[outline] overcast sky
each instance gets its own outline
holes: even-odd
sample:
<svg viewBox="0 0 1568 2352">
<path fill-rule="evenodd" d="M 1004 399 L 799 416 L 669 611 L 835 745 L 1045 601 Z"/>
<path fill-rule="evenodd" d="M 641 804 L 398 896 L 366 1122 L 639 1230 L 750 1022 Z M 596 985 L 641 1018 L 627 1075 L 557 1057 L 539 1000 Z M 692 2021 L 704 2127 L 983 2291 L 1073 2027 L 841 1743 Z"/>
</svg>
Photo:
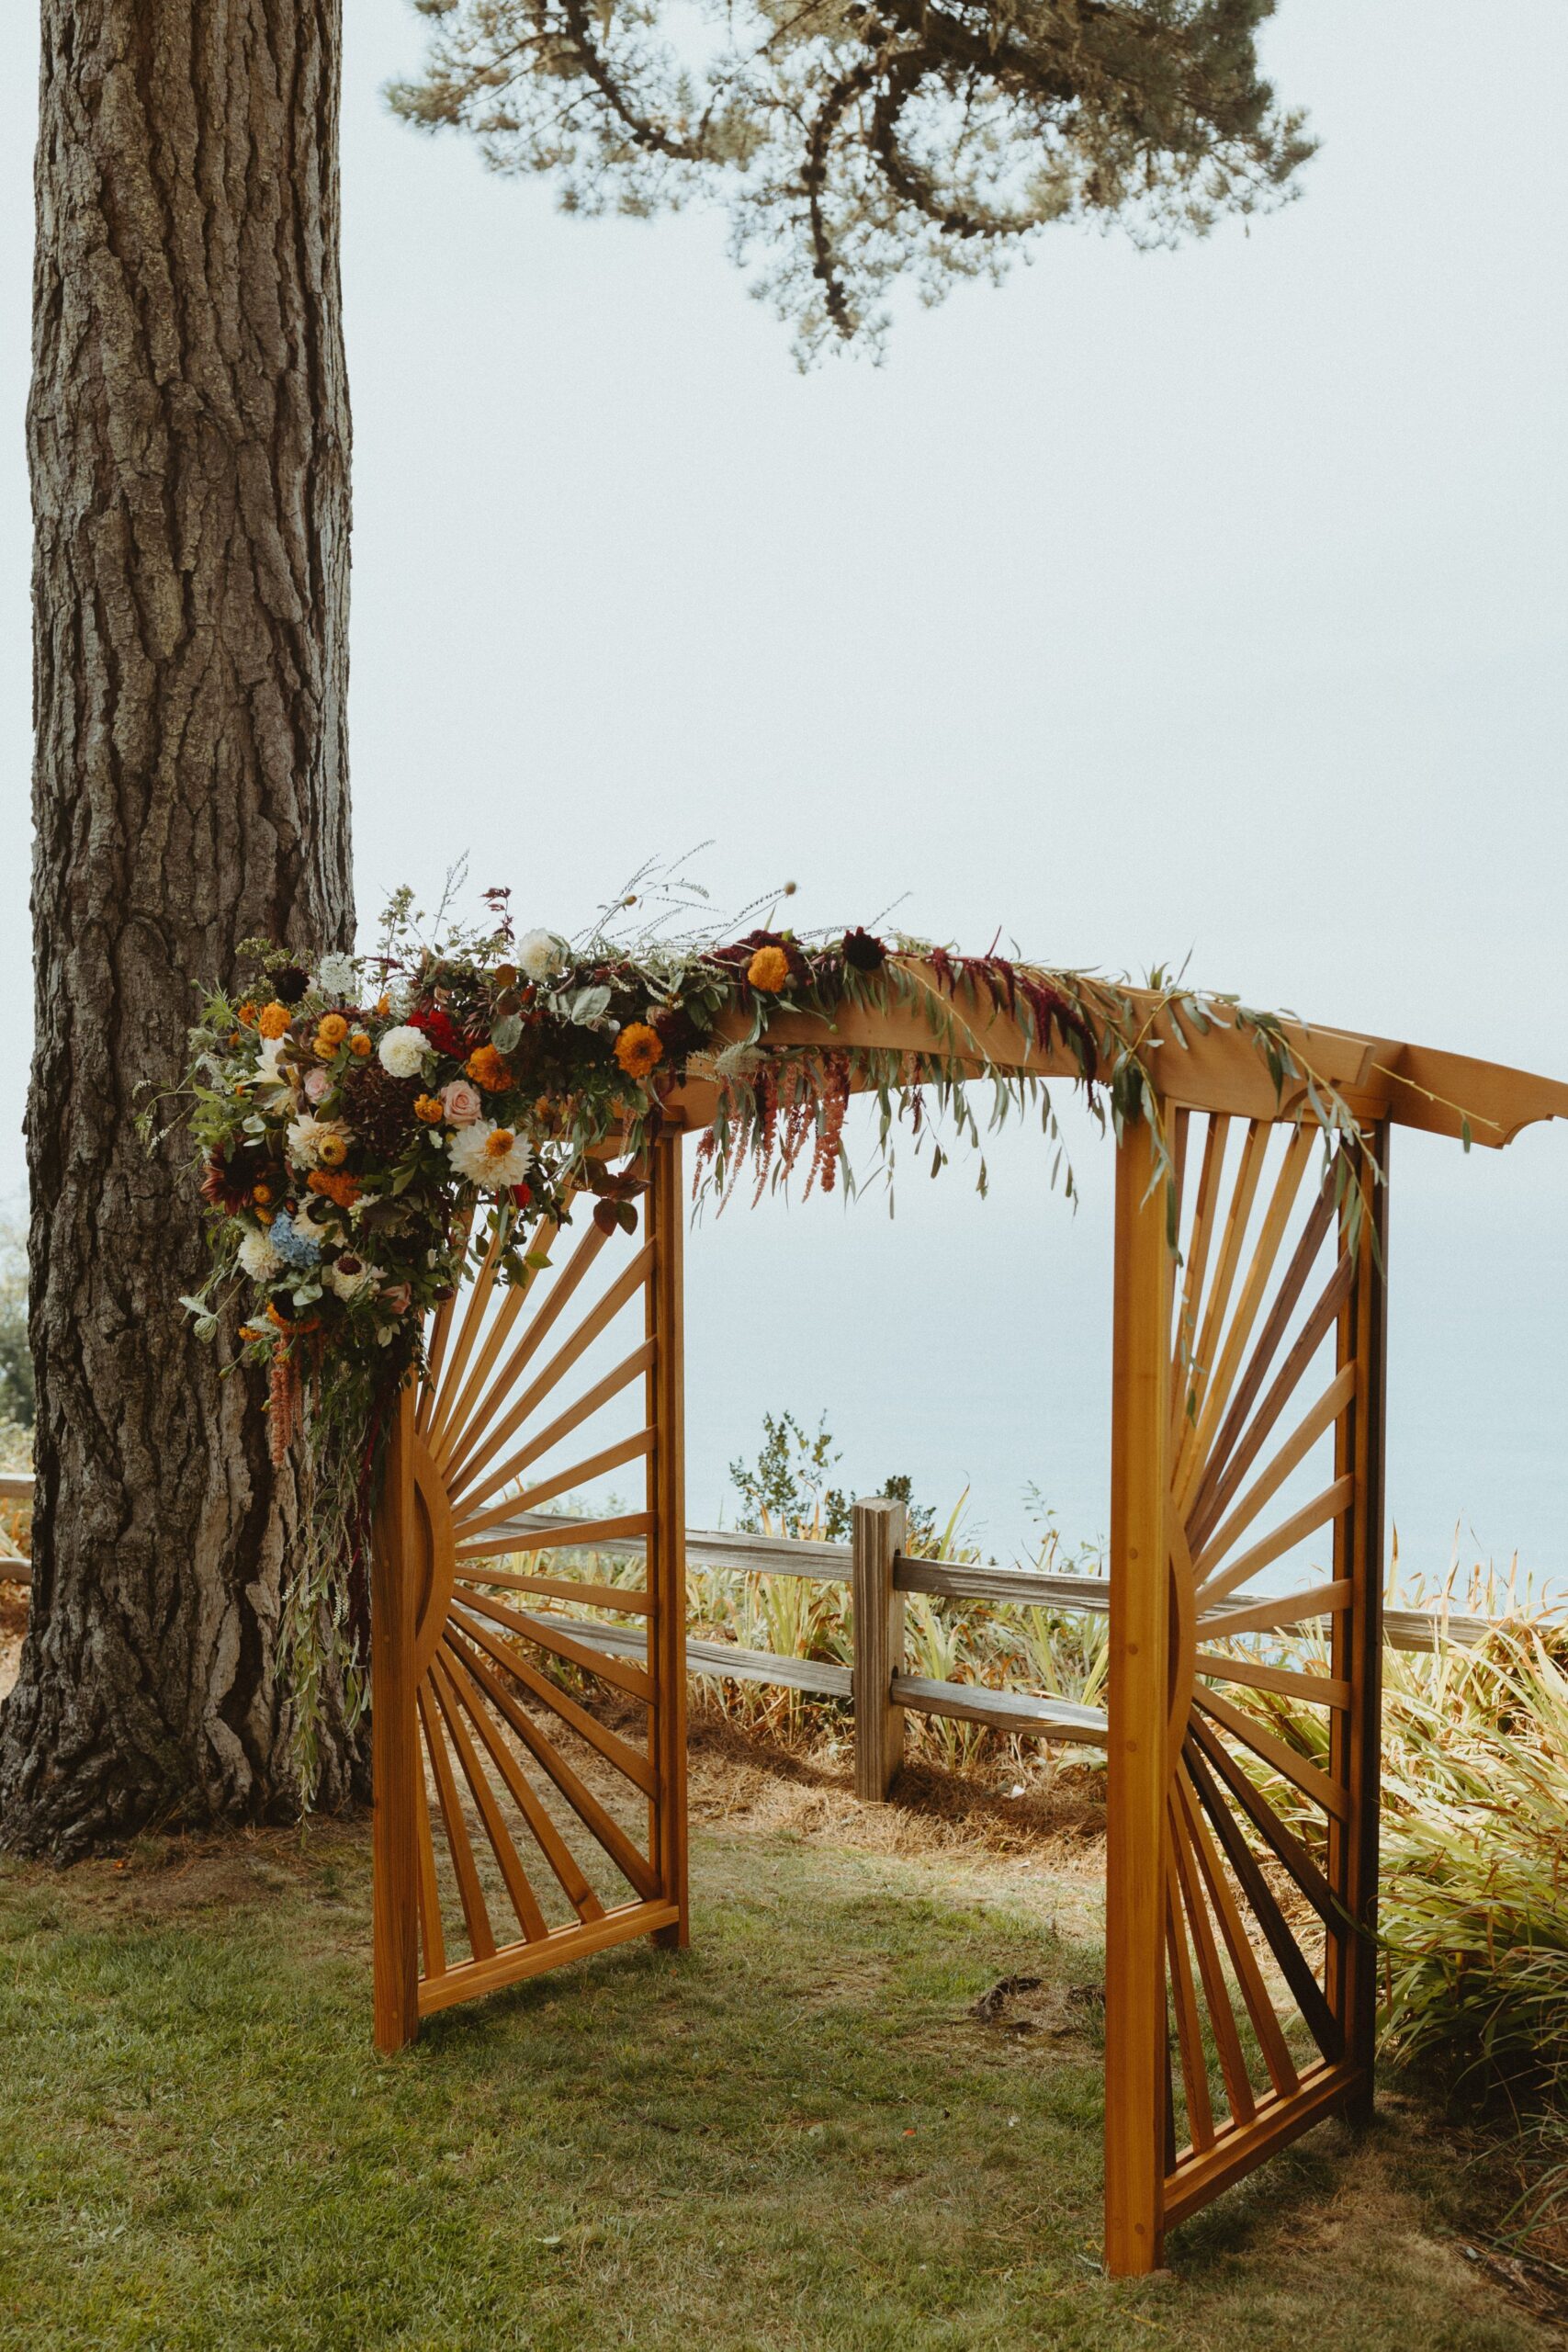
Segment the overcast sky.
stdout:
<svg viewBox="0 0 1568 2352">
<path fill-rule="evenodd" d="M 1191 952 L 1193 975 L 1265 1003 L 1568 1075 L 1562 1020 L 1565 175 L 1559 117 L 1568 51 L 1562 0 L 1517 0 L 1484 39 L 1459 0 L 1283 0 L 1267 62 L 1324 141 L 1292 208 L 1175 254 L 1139 254 L 1116 237 L 1055 232 L 1009 285 L 899 316 L 888 362 L 794 370 L 785 330 L 748 297 L 712 216 L 649 225 L 558 220 L 544 189 L 491 180 L 460 144 L 423 141 L 386 117 L 378 87 L 418 59 L 422 21 L 398 0 L 347 0 L 344 268 L 355 423 L 353 761 L 361 910 L 470 850 L 476 882 L 510 881 L 520 917 L 570 930 L 642 855 L 715 837 L 704 866 L 721 902 L 794 876 L 802 924 L 868 919 L 900 895 L 908 925 L 983 949 L 997 931 L 1043 959 L 1135 969 Z M 1046 1198 L 1038 1154 L 1005 1154 L 996 1200 L 980 1206 L 962 1168 L 884 1213 L 816 1204 L 705 1227 L 691 1251 L 692 1519 L 710 1519 L 764 1408 L 827 1408 L 863 1490 L 900 1466 L 944 1505 L 968 1481 L 992 1538 L 1010 1537 L 1033 1479 L 1076 1539 L 1104 1529 L 1108 1167 L 1086 1134 L 1077 1219 Z M 1568 1572 L 1568 1126 L 1493 1155 L 1398 1136 L 1393 1192 L 1391 1501 L 1408 1558 L 1440 1566 L 1459 1520 L 1467 1548 Z M 0 15 L 0 745 L 13 810 L 0 954 L 8 991 L 0 1183 L 16 1195 L 27 1043 L 28 518 L 23 450 L 36 28 L 19 4 Z"/>
</svg>

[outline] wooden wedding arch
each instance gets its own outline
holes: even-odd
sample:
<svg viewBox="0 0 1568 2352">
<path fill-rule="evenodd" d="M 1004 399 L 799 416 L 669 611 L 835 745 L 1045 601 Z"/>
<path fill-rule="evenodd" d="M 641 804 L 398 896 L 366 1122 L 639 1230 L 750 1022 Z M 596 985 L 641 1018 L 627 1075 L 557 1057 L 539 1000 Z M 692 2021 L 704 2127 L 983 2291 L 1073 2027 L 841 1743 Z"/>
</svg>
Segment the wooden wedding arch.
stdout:
<svg viewBox="0 0 1568 2352">
<path fill-rule="evenodd" d="M 1322 1131 L 1301 1078 L 1278 1085 L 1244 1026 L 1193 1032 L 1154 996 L 1137 1001 L 1179 1211 L 1174 1219 L 1149 1121 L 1127 1125 L 1116 1148 L 1106 1999 L 1105 2259 L 1112 2275 L 1156 2267 L 1166 2231 L 1323 2117 L 1370 2113 L 1375 2028 L 1387 1136 L 1399 1125 L 1501 1148 L 1527 1123 L 1568 1114 L 1568 1085 L 1390 1040 L 1284 1024 L 1292 1057 L 1348 1106 L 1361 1133 L 1320 1176 Z M 694 1080 L 669 1098 L 636 1233 L 587 1222 L 523 1290 L 500 1285 L 492 1255 L 431 1326 L 425 1371 L 401 1392 L 378 1519 L 372 1577 L 376 2040 L 395 2050 L 440 2008 L 634 1938 L 687 1941 L 682 1276 L 683 1136 L 712 1125 L 715 1088 Z M 970 1001 L 942 1050 L 947 1067 L 1075 1079 L 1078 1065 L 1060 1043 L 1039 1051 L 1005 1015 Z M 831 1045 L 933 1059 L 932 1031 L 917 1012 L 840 1007 Z M 502 1556 L 554 1544 L 629 1550 L 642 1566 L 635 1584 L 514 1571 Z M 509 1525 L 588 1483 L 620 1476 L 641 1490 L 636 1509 L 508 1535 Z M 1318 1668 L 1304 1673 L 1234 1651 L 1234 1636 L 1321 1625 Z M 1316 1756 L 1276 1737 L 1255 1708 L 1277 1691 L 1322 1712 Z M 822 1047 L 821 1019 L 781 1012 L 767 1028 L 769 1049 Z M 1239 1608 L 1230 1595 L 1294 1557 L 1308 1581 Z M 1250 1751 L 1292 1791 L 1292 1826 L 1241 1761 Z M 539 1659 L 589 1678 L 599 1702 L 584 1706 Z"/>
</svg>

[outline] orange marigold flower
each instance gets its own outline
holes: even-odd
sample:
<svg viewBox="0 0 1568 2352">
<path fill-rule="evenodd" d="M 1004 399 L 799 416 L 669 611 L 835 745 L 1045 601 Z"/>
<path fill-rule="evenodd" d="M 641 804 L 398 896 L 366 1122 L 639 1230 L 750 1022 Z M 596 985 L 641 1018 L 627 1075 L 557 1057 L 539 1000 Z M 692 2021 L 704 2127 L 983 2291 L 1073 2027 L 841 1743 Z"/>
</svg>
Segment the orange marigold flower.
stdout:
<svg viewBox="0 0 1568 2352">
<path fill-rule="evenodd" d="M 377 1017 L 385 1018 L 390 1013 L 390 997 L 384 992 L 378 999 L 375 1007 Z"/>
<path fill-rule="evenodd" d="M 257 1017 L 257 1026 L 262 1038 L 269 1040 L 280 1038 L 288 1033 L 291 1018 L 288 1008 L 275 999 L 263 1008 Z"/>
<path fill-rule="evenodd" d="M 258 1017 L 258 1008 L 253 1001 L 247 1000 L 240 1005 L 237 1011 L 237 1018 L 242 1026 L 248 1027 L 254 1026 Z"/>
<path fill-rule="evenodd" d="M 347 1210 L 358 1199 L 361 1188 L 359 1179 L 346 1173 L 318 1169 L 310 1173 L 307 1181 L 309 1190 L 332 1200 L 338 1207 Z"/>
<path fill-rule="evenodd" d="M 513 1084 L 513 1074 L 507 1061 L 492 1044 L 484 1044 L 472 1053 L 465 1065 L 466 1074 L 485 1091 L 497 1092 L 504 1091 Z"/>
<path fill-rule="evenodd" d="M 228 1043 L 231 1049 L 239 1046 L 243 1041 L 243 1032 L 237 1028 L 230 1033 Z"/>
<path fill-rule="evenodd" d="M 343 1165 L 348 1155 L 349 1145 L 346 1137 L 335 1132 L 330 1132 L 320 1136 L 316 1144 L 317 1156 L 323 1166 L 331 1168 Z"/>
<path fill-rule="evenodd" d="M 349 1044 L 351 1052 L 356 1058 L 367 1058 L 372 1051 L 372 1041 L 368 1034 L 363 1031 L 355 1031 L 350 1035 Z"/>
<path fill-rule="evenodd" d="M 752 956 L 747 968 L 747 978 L 752 988 L 760 992 L 777 993 L 787 986 L 790 977 L 789 960 L 784 949 L 776 945 L 769 945 L 759 949 Z"/>
<path fill-rule="evenodd" d="M 516 987 L 519 976 L 516 967 L 508 963 L 504 963 L 498 967 L 493 976 L 496 986 L 502 989 L 509 989 Z"/>
<path fill-rule="evenodd" d="M 319 1042 L 324 1042 L 334 1047 L 340 1045 L 348 1034 L 348 1023 L 341 1013 L 331 1012 L 322 1016 L 318 1025 L 317 1036 Z"/>
<path fill-rule="evenodd" d="M 648 1023 L 633 1022 L 624 1027 L 617 1037 L 614 1050 L 616 1062 L 628 1076 L 639 1080 L 647 1076 L 663 1057 L 663 1046 L 656 1031 Z"/>
<path fill-rule="evenodd" d="M 416 1098 L 413 1105 L 414 1114 L 423 1123 L 433 1125 L 439 1123 L 444 1115 L 444 1107 L 439 1098 L 423 1093 Z"/>
<path fill-rule="evenodd" d="M 254 1204 L 264 1205 L 271 1202 L 272 1197 L 271 1186 L 263 1181 L 253 1186 L 252 1198 Z"/>
</svg>

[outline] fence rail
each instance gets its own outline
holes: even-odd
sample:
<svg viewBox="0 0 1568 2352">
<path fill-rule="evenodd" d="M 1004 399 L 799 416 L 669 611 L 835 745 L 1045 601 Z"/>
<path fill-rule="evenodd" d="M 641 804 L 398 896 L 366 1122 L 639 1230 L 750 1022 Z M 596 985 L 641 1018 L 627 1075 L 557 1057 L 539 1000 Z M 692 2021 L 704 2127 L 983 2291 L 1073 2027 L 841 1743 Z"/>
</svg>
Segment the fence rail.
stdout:
<svg viewBox="0 0 1568 2352">
<path fill-rule="evenodd" d="M 884 1793 L 902 1749 L 902 1711 L 908 1709 L 1077 1745 L 1104 1745 L 1104 1711 L 1035 1693 L 933 1680 L 902 1672 L 902 1602 L 910 1593 L 1097 1614 L 1109 1611 L 1110 1589 L 1106 1579 L 913 1557 L 903 1550 L 903 1508 L 881 1498 L 854 1505 L 854 1540 L 850 1544 L 718 1531 L 689 1531 L 685 1545 L 687 1567 L 794 1577 L 852 1586 L 857 1664 L 799 1658 L 694 1636 L 687 1643 L 688 1671 L 697 1676 L 757 1682 L 854 1702 L 858 1785 L 865 1794 Z M 1472 1646 L 1485 1637 L 1495 1620 L 1448 1611 L 1384 1609 L 1383 1635 L 1395 1649 L 1428 1649 L 1437 1637 Z M 496 1555 L 527 1548 L 531 1539 L 559 1535 L 570 1521 L 555 1511 L 523 1512 L 492 1531 Z M 644 1629 L 574 1622 L 574 1638 L 614 1655 L 639 1653 L 647 1641 Z M 30 1473 L 0 1473 L 0 1502 L 29 1500 L 34 1487 Z M 30 1582 L 30 1563 L 0 1539 L 0 1578 Z M 593 1547 L 613 1557 L 641 1558 L 644 1547 L 637 1538 Z M 1270 1596 L 1250 1589 L 1233 1595 L 1230 1607 L 1238 1612 Z"/>
</svg>

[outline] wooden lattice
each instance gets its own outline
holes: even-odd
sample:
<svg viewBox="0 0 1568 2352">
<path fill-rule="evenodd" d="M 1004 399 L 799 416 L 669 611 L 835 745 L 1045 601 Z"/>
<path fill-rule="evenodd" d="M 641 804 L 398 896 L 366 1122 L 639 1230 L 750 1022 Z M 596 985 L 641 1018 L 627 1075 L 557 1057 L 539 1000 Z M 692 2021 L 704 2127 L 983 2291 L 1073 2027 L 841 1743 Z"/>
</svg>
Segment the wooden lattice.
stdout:
<svg viewBox="0 0 1568 2352">
<path fill-rule="evenodd" d="M 1178 1114 L 1174 1131 L 1182 1250 L 1178 1272 L 1163 1187 L 1148 1190 L 1149 1139 L 1123 1141 L 1119 1170 L 1116 1463 L 1113 1515 L 1108 2012 L 1108 2249 L 1114 2268 L 1140 2269 L 1157 2258 L 1162 2232 L 1327 2111 L 1365 2105 L 1371 2092 L 1376 1831 L 1378 1611 L 1381 1582 L 1382 1187 L 1359 1153 L 1319 1173 L 1319 1140 L 1310 1126 Z M 1291 1665 L 1268 1657 L 1270 1638 L 1318 1630 Z M 1289 1700 L 1294 1726 L 1268 1722 L 1270 1699 Z M 1238 1606 L 1231 1596 L 1261 1584 L 1278 1596 Z"/>
<path fill-rule="evenodd" d="M 427 1334 L 427 1374 L 400 1397 L 378 1527 L 374 1595 L 378 2042 L 399 2047 L 429 2012 L 633 1936 L 685 1940 L 684 1690 L 681 1436 L 679 1138 L 657 1146 L 640 1230 L 606 1232 L 582 1210 L 564 1233 L 544 1227 L 529 1245 L 547 1262 L 521 1287 L 499 1282 L 494 1245 Z M 530 1555 L 570 1545 L 571 1573 L 507 1567 L 509 1521 L 626 1479 L 637 1504 L 528 1534 Z M 592 1578 L 581 1566 L 601 1545 L 630 1545 L 646 1565 Z M 595 1625 L 634 1629 L 637 1637 L 609 1651 L 590 1637 Z"/>
</svg>

